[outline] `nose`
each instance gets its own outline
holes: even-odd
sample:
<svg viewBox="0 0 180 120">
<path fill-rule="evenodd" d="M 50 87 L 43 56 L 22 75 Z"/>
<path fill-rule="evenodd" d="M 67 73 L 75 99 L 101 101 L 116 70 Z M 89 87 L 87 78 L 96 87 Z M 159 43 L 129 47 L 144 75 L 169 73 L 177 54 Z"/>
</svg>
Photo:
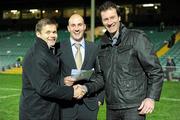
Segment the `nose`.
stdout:
<svg viewBox="0 0 180 120">
<path fill-rule="evenodd" d="M 112 25 L 113 21 L 110 19 L 108 19 L 107 24 L 108 26 Z"/>
<path fill-rule="evenodd" d="M 78 31 L 79 30 L 79 26 L 75 26 L 75 31 Z"/>
<path fill-rule="evenodd" d="M 57 35 L 57 33 L 53 33 L 53 32 L 49 35 L 52 37 L 56 37 Z"/>
</svg>

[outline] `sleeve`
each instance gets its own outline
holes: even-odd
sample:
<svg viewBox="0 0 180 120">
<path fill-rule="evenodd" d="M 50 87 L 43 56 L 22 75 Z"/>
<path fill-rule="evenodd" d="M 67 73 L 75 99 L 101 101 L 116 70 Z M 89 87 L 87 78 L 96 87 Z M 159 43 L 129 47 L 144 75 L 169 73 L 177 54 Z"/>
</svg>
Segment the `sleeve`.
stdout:
<svg viewBox="0 0 180 120">
<path fill-rule="evenodd" d="M 98 101 L 100 101 L 103 106 L 104 102 L 105 90 L 104 89 L 99 92 L 97 98 L 98 96 Z"/>
<path fill-rule="evenodd" d="M 30 81 L 30 83 L 35 90 L 40 96 L 49 97 L 60 99 L 71 100 L 73 96 L 73 92 L 74 92 L 72 87 L 62 86 L 57 85 L 52 79 L 51 76 L 52 76 L 49 71 L 50 69 L 48 67 L 46 60 L 41 57 L 37 57 L 36 55 L 36 58 L 32 59 L 30 57 L 29 63 L 26 63 L 25 70 L 27 76 Z"/>
<path fill-rule="evenodd" d="M 104 104 L 104 96 L 105 96 L 105 91 L 103 86 L 104 85 L 104 81 L 103 81 L 102 72 L 101 72 L 101 67 L 100 66 L 98 57 L 96 59 L 95 69 L 96 71 L 95 71 L 97 75 L 96 76 L 99 76 L 97 78 L 99 78 L 99 81 L 101 84 L 99 84 L 100 87 L 99 88 L 98 96 L 97 97 L 98 97 L 98 101 L 100 101 L 102 105 Z M 102 84 L 103 83 L 103 84 Z"/>
<path fill-rule="evenodd" d="M 135 44 L 135 48 L 137 51 L 138 58 L 142 67 L 146 74 L 148 81 L 148 90 L 147 97 L 155 100 L 159 100 L 162 88 L 164 78 L 164 74 L 158 58 L 156 55 L 155 50 L 153 48 L 153 44 L 149 41 L 144 33 L 141 33 L 138 38 L 136 43 Z"/>
<path fill-rule="evenodd" d="M 85 84 L 88 89 L 88 94 L 91 94 L 96 92 L 100 92 L 101 95 L 98 97 L 102 102 L 104 99 L 104 95 L 103 95 L 104 93 L 102 92 L 104 88 L 104 83 L 105 85 L 104 81 L 101 69 L 99 62 L 98 55 L 96 58 L 95 67 L 95 71 L 91 77 L 90 80 L 91 82 Z"/>
</svg>

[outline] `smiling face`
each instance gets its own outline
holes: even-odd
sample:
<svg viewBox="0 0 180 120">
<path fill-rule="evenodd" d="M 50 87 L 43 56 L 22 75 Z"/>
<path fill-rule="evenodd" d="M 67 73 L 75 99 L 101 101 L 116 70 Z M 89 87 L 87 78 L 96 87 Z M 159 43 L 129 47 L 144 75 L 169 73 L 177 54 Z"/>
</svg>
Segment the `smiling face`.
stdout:
<svg viewBox="0 0 180 120">
<path fill-rule="evenodd" d="M 110 34 L 114 35 L 119 29 L 120 25 L 121 18 L 122 17 L 118 16 L 116 9 L 112 8 L 110 8 L 108 9 L 103 11 L 102 10 L 100 14 L 101 16 L 102 22 L 103 24 Z"/>
<path fill-rule="evenodd" d="M 77 41 L 81 41 L 84 36 L 85 28 L 86 30 L 86 25 L 84 24 L 84 20 L 83 19 L 80 15 L 76 14 L 75 14 L 71 16 L 69 20 L 69 24 L 68 24 L 67 28 L 70 33 L 70 35 L 73 39 Z"/>
<path fill-rule="evenodd" d="M 38 30 L 36 33 L 37 37 L 38 37 L 45 41 L 47 44 L 49 48 L 55 45 L 57 38 L 57 26 L 54 24 L 48 24 L 44 26 L 42 26 L 40 33 Z"/>
</svg>

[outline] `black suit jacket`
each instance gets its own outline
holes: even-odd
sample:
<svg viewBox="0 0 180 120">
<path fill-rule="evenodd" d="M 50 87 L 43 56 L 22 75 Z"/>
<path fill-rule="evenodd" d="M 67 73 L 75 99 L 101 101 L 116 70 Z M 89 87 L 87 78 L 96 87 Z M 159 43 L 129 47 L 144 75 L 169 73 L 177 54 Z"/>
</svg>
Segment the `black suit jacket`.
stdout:
<svg viewBox="0 0 180 120">
<path fill-rule="evenodd" d="M 64 84 L 64 77 L 72 75 L 71 74 L 71 70 L 73 69 L 77 69 L 72 50 L 70 40 L 66 40 L 62 42 L 61 42 L 59 51 L 57 52 L 60 54 L 60 58 L 61 80 L 62 84 Z M 96 61 L 97 54 L 98 49 L 98 45 L 97 45 L 94 43 L 85 41 L 85 55 L 83 64 L 81 69 L 83 70 L 87 70 L 96 69 L 95 65 Z M 98 109 L 98 101 L 101 101 L 103 104 L 104 98 L 104 94 L 101 90 L 97 96 L 97 93 L 93 94 L 89 96 L 87 96 L 83 98 L 83 102 L 90 110 L 94 110 Z M 70 102 L 68 101 L 64 102 L 62 106 L 67 107 L 72 107 L 75 103 L 76 105 L 77 99 L 76 101 L 75 99 Z M 74 84 L 84 84 L 92 81 L 87 80 L 81 81 Z"/>
<path fill-rule="evenodd" d="M 30 49 L 27 53 L 24 59 L 23 67 L 22 82 L 22 93 L 20 99 L 20 110 L 19 119 L 22 120 L 59 120 L 59 106 L 56 101 L 59 101 L 59 99 L 64 99 L 68 100 L 72 99 L 73 93 L 73 88 L 71 87 L 67 87 L 65 86 L 61 87 L 57 84 L 60 78 L 59 73 L 59 63 L 57 57 L 51 53 L 46 43 L 41 39 L 37 38 L 37 39 L 34 45 Z"/>
</svg>

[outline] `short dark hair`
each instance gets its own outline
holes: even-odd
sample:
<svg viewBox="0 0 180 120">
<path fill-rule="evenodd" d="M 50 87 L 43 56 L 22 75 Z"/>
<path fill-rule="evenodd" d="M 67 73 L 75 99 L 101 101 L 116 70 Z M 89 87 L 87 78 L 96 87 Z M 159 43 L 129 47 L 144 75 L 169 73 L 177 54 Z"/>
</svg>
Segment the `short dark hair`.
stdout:
<svg viewBox="0 0 180 120">
<path fill-rule="evenodd" d="M 52 24 L 56 25 L 57 28 L 58 26 L 57 22 L 53 19 L 46 18 L 42 18 L 44 19 L 39 20 L 37 24 L 36 23 L 35 32 L 41 32 L 43 26 L 47 25 L 51 25 Z"/>
<path fill-rule="evenodd" d="M 107 1 L 103 3 L 99 8 L 99 14 L 101 17 L 101 12 L 104 11 L 108 10 L 109 9 L 114 8 L 116 11 L 119 17 L 120 15 L 120 10 L 118 6 L 114 3 L 110 1 Z"/>
</svg>

